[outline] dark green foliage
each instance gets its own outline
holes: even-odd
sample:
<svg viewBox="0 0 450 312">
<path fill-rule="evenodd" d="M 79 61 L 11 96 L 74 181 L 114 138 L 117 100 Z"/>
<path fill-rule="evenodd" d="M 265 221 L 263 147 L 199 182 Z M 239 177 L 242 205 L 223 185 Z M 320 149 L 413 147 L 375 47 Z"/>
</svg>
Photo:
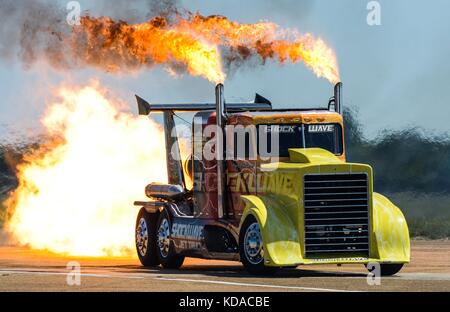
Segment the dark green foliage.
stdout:
<svg viewBox="0 0 450 312">
<path fill-rule="evenodd" d="M 374 173 L 374 187 L 375 191 L 382 193 L 390 198 L 404 212 L 410 227 L 411 236 L 422 236 L 430 238 L 450 237 L 450 138 L 446 135 L 426 134 L 423 130 L 416 128 L 410 128 L 400 131 L 384 131 L 377 138 L 370 140 L 364 138 L 362 125 L 358 122 L 356 109 L 347 108 L 344 113 L 345 125 L 345 136 L 347 152 L 347 160 L 351 162 L 367 163 L 372 166 Z"/>
<path fill-rule="evenodd" d="M 376 190 L 382 192 L 402 192 L 407 191 L 432 193 L 450 192 L 450 137 L 443 135 L 437 136 L 431 134 L 427 135 L 421 129 L 411 128 L 400 131 L 384 131 L 375 140 L 366 140 L 361 132 L 362 126 L 357 120 L 355 110 L 347 109 L 344 113 L 346 130 L 345 135 L 348 161 L 370 164 L 374 170 L 374 185 Z"/>
</svg>

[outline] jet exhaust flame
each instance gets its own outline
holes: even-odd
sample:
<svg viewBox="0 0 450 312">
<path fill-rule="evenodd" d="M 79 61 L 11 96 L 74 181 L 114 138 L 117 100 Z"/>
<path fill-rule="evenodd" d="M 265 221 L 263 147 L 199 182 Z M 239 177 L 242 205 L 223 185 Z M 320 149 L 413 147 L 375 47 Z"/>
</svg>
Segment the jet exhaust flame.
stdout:
<svg viewBox="0 0 450 312">
<path fill-rule="evenodd" d="M 17 243 L 39 249 L 46 249 L 54 252 L 85 256 L 126 255 L 133 249 L 134 241 L 133 231 L 137 207 L 132 206 L 134 200 L 143 200 L 143 187 L 150 181 L 166 181 L 164 139 L 161 127 L 149 119 L 119 112 L 120 103 L 108 99 L 105 92 L 95 82 L 83 88 L 62 87 L 59 91 L 61 102 L 50 104 L 42 122 L 52 140 L 38 150 L 25 155 L 25 161 L 18 166 L 19 185 L 7 202 L 12 214 L 6 225 L 6 229 Z"/>
<path fill-rule="evenodd" d="M 122 20 L 116 20 L 109 17 L 94 17 L 87 15 L 81 16 L 80 26 L 70 26 L 62 18 L 66 13 L 54 4 L 45 4 L 39 1 L 25 4 L 10 0 L 5 0 L 0 3 L 0 51 L 0 57 L 9 58 L 16 56 L 28 67 L 34 63 L 42 60 L 58 70 L 67 70 L 93 67 L 108 72 L 132 72 L 162 66 L 170 73 L 175 74 L 187 73 L 194 76 L 203 77 L 214 83 L 223 83 L 230 71 L 244 66 L 263 65 L 269 60 L 283 64 L 289 62 L 293 63 L 302 62 L 318 76 L 325 78 L 334 84 L 340 80 L 336 57 L 333 51 L 321 38 L 317 38 L 310 34 L 301 34 L 295 30 L 282 28 L 274 23 L 266 21 L 251 24 L 239 23 L 222 16 L 203 16 L 198 13 L 193 14 L 189 12 L 181 13 L 172 7 L 167 13 L 161 12 L 146 22 L 133 24 Z"/>
<path fill-rule="evenodd" d="M 252 24 L 242 24 L 232 21 L 222 16 L 203 16 L 197 13 L 186 17 L 179 15 L 172 21 L 164 17 L 156 17 L 146 23 L 138 24 L 129 24 L 123 21 L 115 21 L 107 17 L 96 18 L 87 16 L 82 17 L 80 27 L 74 27 L 70 41 L 76 52 L 75 55 L 79 62 L 110 71 L 118 71 L 138 69 L 144 66 L 163 65 L 172 72 L 186 71 L 193 76 L 201 76 L 215 83 L 222 83 L 226 77 L 222 64 L 222 58 L 229 65 L 240 63 L 241 64 L 255 56 L 264 62 L 270 58 L 283 64 L 290 60 L 293 64 L 301 61 L 319 77 L 327 78 L 333 84 L 339 81 L 339 76 L 336 56 L 323 40 L 310 34 L 301 35 L 296 31 L 280 29 L 279 25 L 269 22 L 263 22 Z"/>
<path fill-rule="evenodd" d="M 7 201 L 11 216 L 7 221 L 6 228 L 16 242 L 34 248 L 73 255 L 95 256 L 128 254 L 134 247 L 133 230 L 136 212 L 132 205 L 134 200 L 143 199 L 143 187 L 149 182 L 166 182 L 164 141 L 161 128 L 151 120 L 120 112 L 121 103 L 108 98 L 107 94 L 96 82 L 82 88 L 63 86 L 59 91 L 61 101 L 50 105 L 41 122 L 52 140 L 37 150 L 29 153 L 17 168 L 19 185 Z M 51 66 L 60 69 L 91 67 L 106 71 L 120 73 L 151 68 L 159 64 L 173 74 L 187 73 L 193 76 L 203 77 L 214 83 L 222 83 L 226 78 L 227 68 L 243 66 L 256 58 L 263 64 L 269 60 L 284 64 L 302 62 L 318 76 L 334 84 L 340 80 L 335 52 L 322 40 L 310 34 L 302 35 L 296 31 L 283 29 L 273 23 L 265 21 L 253 24 L 241 24 L 220 16 L 205 16 L 190 13 L 176 14 L 172 16 L 158 16 L 144 23 L 132 24 L 107 17 L 82 16 L 81 25 L 70 28 L 59 26 L 57 16 L 41 14 L 23 24 L 20 41 L 23 50 L 18 54 L 27 65 L 38 59 L 46 59 Z M 0 44 L 2 54 L 10 48 Z M 15 2 L 5 2 L 10 9 Z M 23 14 L 24 18 L 30 18 L 31 14 Z"/>
</svg>

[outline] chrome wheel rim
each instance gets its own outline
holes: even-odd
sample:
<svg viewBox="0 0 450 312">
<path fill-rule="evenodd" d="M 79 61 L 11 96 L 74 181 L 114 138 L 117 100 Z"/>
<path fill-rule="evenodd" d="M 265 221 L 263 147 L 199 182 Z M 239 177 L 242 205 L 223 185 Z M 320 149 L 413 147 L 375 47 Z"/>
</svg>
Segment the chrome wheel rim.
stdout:
<svg viewBox="0 0 450 312">
<path fill-rule="evenodd" d="M 259 224 L 256 222 L 250 225 L 247 229 L 244 238 L 244 251 L 247 259 L 250 263 L 255 265 L 260 264 L 263 260 L 263 244 Z"/>
<path fill-rule="evenodd" d="M 136 242 L 139 253 L 141 256 L 145 256 L 147 252 L 148 246 L 148 229 L 146 221 L 143 217 L 139 220 L 138 227 L 136 233 Z"/>
<path fill-rule="evenodd" d="M 158 230 L 158 247 L 160 251 L 160 253 L 164 258 L 168 256 L 169 252 L 170 244 L 170 231 L 168 219 L 164 218 L 161 223 Z"/>
</svg>

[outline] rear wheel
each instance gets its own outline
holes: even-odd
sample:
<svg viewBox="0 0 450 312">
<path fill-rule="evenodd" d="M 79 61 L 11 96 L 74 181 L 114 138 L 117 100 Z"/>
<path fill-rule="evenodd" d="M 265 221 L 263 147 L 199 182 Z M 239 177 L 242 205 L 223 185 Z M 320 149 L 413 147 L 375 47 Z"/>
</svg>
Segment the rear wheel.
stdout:
<svg viewBox="0 0 450 312">
<path fill-rule="evenodd" d="M 255 275 L 273 275 L 279 268 L 275 267 L 271 267 L 265 266 L 264 261 L 264 253 L 263 242 L 259 224 L 254 217 L 248 217 L 245 221 L 242 227 L 240 232 L 239 243 L 240 257 L 241 261 L 248 272 Z"/>
<path fill-rule="evenodd" d="M 154 214 L 150 214 L 142 207 L 137 217 L 136 224 L 135 242 L 136 246 L 137 253 L 140 261 L 142 265 L 150 267 L 154 266 L 158 266 L 160 262 L 158 256 L 156 252 L 156 228 L 158 217 Z"/>
<path fill-rule="evenodd" d="M 380 264 L 380 271 L 381 276 L 391 276 L 397 274 L 402 268 L 404 264 L 392 263 L 386 263 L 384 264 Z M 367 269 L 367 264 L 366 267 Z"/>
<path fill-rule="evenodd" d="M 163 211 L 160 215 L 158 222 L 157 239 L 157 252 L 159 260 L 163 267 L 171 269 L 177 269 L 181 267 L 184 261 L 184 256 L 176 254 L 174 245 L 171 239 L 171 222 L 166 211 Z"/>
</svg>

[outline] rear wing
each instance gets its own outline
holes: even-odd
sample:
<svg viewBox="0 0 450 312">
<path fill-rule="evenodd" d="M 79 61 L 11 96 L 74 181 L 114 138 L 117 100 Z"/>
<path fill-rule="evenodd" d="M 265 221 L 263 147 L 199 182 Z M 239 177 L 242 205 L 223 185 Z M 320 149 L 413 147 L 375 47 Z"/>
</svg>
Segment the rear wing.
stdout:
<svg viewBox="0 0 450 312">
<path fill-rule="evenodd" d="M 290 111 L 294 110 L 298 111 L 317 110 L 324 110 L 333 111 L 342 114 L 342 90 L 343 84 L 340 82 L 334 86 L 334 95 L 330 98 L 327 108 L 301 108 L 279 109 L 274 110 L 270 101 L 257 93 L 256 93 L 254 103 L 228 103 L 224 102 L 225 112 L 234 113 L 232 112 L 253 111 Z M 213 110 L 217 110 L 217 103 L 196 103 L 174 104 L 151 104 L 137 95 L 136 96 L 139 115 L 148 115 L 152 112 L 167 112 L 172 111 L 189 112 Z"/>
<path fill-rule="evenodd" d="M 168 104 L 151 104 L 145 100 L 140 97 L 136 95 L 137 102 L 138 106 L 139 115 L 148 115 L 152 112 L 176 111 L 185 112 L 201 111 L 210 110 L 216 110 L 216 103 L 202 103 Z M 225 103 L 226 111 L 229 112 L 252 111 L 263 111 L 272 110 L 272 105 L 270 101 L 258 94 L 256 94 L 254 103 Z"/>
</svg>

